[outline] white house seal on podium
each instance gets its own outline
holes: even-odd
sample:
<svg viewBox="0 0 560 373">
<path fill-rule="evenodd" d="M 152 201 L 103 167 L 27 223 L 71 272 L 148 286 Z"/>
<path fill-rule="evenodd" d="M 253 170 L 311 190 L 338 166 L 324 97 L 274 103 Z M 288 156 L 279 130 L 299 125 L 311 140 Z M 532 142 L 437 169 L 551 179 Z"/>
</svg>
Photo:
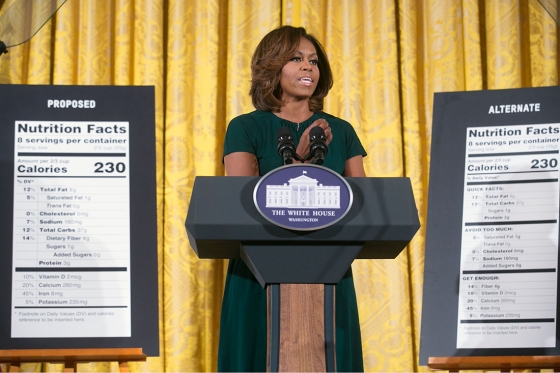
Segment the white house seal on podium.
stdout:
<svg viewBox="0 0 560 373">
<path fill-rule="evenodd" d="M 346 180 L 335 172 L 322 166 L 307 164 L 294 164 L 275 169 L 263 176 L 254 189 L 254 200 L 257 210 L 268 220 L 274 224 L 292 230 L 317 230 L 334 224 L 344 217 L 351 208 L 353 200 L 352 190 Z"/>
</svg>

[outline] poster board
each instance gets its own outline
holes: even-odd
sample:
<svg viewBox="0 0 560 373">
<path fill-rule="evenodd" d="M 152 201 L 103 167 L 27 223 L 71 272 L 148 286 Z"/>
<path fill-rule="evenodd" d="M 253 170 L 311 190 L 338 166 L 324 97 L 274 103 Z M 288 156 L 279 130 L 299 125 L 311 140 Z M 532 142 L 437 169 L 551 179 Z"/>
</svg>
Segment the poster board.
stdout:
<svg viewBox="0 0 560 373">
<path fill-rule="evenodd" d="M 136 348 L 140 347 L 149 356 L 159 356 L 158 325 L 158 294 L 154 87 L 2 85 L 0 89 L 1 114 L 0 119 L 0 227 L 0 282 L 2 286 L 0 306 L 0 349 Z"/>
<path fill-rule="evenodd" d="M 537 356 L 560 355 L 558 312 L 558 242 L 560 119 L 560 87 L 466 92 L 435 93 L 434 105 L 423 301 L 420 348 L 420 365 L 427 365 L 429 357 L 494 356 Z"/>
</svg>

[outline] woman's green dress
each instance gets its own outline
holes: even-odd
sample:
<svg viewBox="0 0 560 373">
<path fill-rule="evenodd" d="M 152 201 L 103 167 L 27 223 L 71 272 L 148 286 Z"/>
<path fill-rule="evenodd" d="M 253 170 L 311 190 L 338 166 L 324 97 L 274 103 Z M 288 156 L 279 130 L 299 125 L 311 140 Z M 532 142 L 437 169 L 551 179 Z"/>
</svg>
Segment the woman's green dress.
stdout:
<svg viewBox="0 0 560 373">
<path fill-rule="evenodd" d="M 233 372 L 266 371 L 267 319 L 266 293 L 245 264 L 240 258 L 229 262 L 222 307 L 218 361 L 218 372 Z M 322 165 L 342 174 L 346 160 L 359 155 L 366 156 L 365 151 L 350 123 L 323 112 L 316 113 L 309 119 L 299 124 L 280 119 L 271 112 L 255 111 L 235 118 L 229 123 L 224 146 L 224 156 L 234 152 L 246 152 L 254 154 L 258 160 L 259 170 L 261 176 L 282 165 L 282 158 L 278 155 L 276 133 L 281 126 L 291 128 L 296 145 L 305 129 L 317 119 L 324 118 L 329 124 L 333 137 Z M 351 268 L 336 287 L 336 363 L 338 372 L 363 371 L 363 361 L 360 329 L 356 298 Z"/>
</svg>

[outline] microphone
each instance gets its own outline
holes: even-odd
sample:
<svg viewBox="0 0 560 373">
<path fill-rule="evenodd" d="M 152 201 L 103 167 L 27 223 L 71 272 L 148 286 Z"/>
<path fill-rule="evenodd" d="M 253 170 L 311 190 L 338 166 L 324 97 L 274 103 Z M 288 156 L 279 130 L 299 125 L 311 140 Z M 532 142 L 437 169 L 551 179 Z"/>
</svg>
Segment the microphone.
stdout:
<svg viewBox="0 0 560 373">
<path fill-rule="evenodd" d="M 286 127 L 280 127 L 276 133 L 277 143 L 278 143 L 277 148 L 279 154 L 283 159 L 283 164 L 285 165 L 294 163 L 293 162 L 294 155 L 297 158 L 297 155 L 295 145 L 292 135 L 291 130 Z"/>
<path fill-rule="evenodd" d="M 310 138 L 310 154 L 313 159 L 311 163 L 320 165 L 324 163 L 324 158 L 328 151 L 328 148 L 326 144 L 326 136 L 324 130 L 320 126 L 316 126 L 311 129 L 309 134 Z"/>
</svg>

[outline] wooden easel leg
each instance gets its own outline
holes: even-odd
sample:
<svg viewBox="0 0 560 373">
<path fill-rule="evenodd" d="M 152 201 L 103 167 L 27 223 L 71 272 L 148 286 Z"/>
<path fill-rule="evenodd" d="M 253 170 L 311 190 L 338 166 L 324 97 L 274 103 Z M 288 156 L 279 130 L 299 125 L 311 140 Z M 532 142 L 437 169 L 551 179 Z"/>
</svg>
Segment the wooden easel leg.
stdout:
<svg viewBox="0 0 560 373">
<path fill-rule="evenodd" d="M 128 362 L 119 362 L 119 372 L 124 373 L 128 373 L 129 371 L 129 369 Z"/>
<path fill-rule="evenodd" d="M 75 362 L 67 361 L 66 363 L 65 361 L 64 372 L 65 373 L 72 373 L 77 371 L 77 363 Z"/>
</svg>

